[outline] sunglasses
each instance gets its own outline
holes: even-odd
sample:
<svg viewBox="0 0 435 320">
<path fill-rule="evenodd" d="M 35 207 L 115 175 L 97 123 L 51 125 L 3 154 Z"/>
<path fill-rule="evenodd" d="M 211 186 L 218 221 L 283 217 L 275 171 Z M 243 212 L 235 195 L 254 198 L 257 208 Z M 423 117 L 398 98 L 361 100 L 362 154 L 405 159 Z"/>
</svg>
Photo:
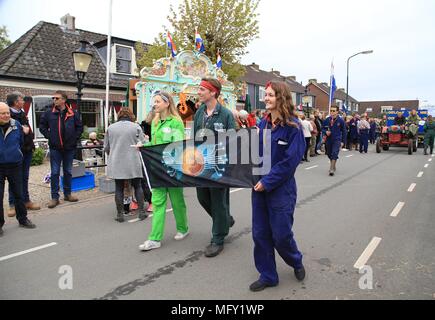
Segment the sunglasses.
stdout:
<svg viewBox="0 0 435 320">
<path fill-rule="evenodd" d="M 63 98 L 57 97 L 52 97 L 53 100 L 59 100 Z"/>
</svg>

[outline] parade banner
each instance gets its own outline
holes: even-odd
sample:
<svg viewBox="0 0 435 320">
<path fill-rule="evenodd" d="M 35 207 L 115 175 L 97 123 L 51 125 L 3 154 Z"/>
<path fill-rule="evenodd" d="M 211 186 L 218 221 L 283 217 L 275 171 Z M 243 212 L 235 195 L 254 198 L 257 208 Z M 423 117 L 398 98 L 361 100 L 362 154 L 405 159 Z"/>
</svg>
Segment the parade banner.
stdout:
<svg viewBox="0 0 435 320">
<path fill-rule="evenodd" d="M 207 138 L 204 142 L 200 141 L 189 140 L 140 148 L 145 172 L 151 188 L 164 187 L 194 187 L 227 188 L 233 187 L 246 188 L 252 188 L 258 180 L 255 175 L 255 168 L 260 161 L 255 155 L 259 156 L 257 148 L 250 148 L 254 143 L 248 134 L 242 138 L 240 134 L 231 134 L 219 139 L 212 136 Z"/>
</svg>

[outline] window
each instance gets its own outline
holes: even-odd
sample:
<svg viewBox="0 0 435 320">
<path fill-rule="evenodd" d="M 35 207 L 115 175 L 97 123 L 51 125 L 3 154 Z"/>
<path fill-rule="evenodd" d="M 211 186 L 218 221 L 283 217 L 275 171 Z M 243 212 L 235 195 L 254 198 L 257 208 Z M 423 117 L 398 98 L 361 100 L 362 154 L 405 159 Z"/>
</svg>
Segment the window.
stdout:
<svg viewBox="0 0 435 320">
<path fill-rule="evenodd" d="M 82 117 L 82 121 L 83 125 L 89 128 L 95 129 L 103 124 L 101 123 L 100 110 L 100 101 L 98 100 L 82 100 L 80 104 L 80 110 L 79 110 Z"/>
<path fill-rule="evenodd" d="M 132 49 L 131 47 L 127 47 L 116 45 L 116 72 L 118 73 L 122 73 L 131 74 L 132 54 Z"/>
<path fill-rule="evenodd" d="M 33 101 L 35 116 L 35 122 L 37 130 L 35 130 L 35 137 L 38 138 L 43 137 L 41 133 L 39 131 L 39 125 L 42 114 L 53 106 L 53 101 L 51 96 L 41 96 L 39 97 L 33 97 Z"/>
<path fill-rule="evenodd" d="M 264 102 L 265 97 L 266 93 L 265 92 L 265 87 L 260 86 L 259 89 L 259 101 Z"/>
</svg>

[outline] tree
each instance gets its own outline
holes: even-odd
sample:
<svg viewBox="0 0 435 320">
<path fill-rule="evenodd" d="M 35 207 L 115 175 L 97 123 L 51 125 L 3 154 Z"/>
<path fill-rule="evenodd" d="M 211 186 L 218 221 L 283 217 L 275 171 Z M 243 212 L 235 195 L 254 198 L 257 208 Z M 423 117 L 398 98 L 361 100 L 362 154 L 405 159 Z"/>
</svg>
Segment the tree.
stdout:
<svg viewBox="0 0 435 320">
<path fill-rule="evenodd" d="M 11 44 L 11 42 L 8 37 L 9 37 L 6 26 L 2 26 L 1 28 L 0 26 L 0 51 L 1 51 L 7 47 Z"/>
<path fill-rule="evenodd" d="M 178 49 L 195 49 L 195 30 L 196 28 L 203 39 L 206 55 L 215 63 L 217 51 L 219 49 L 223 64 L 222 70 L 228 74 L 229 80 L 237 82 L 246 70 L 240 62 L 241 57 L 248 53 L 247 46 L 252 40 L 258 38 L 259 30 L 256 10 L 260 0 L 182 0 L 177 13 L 171 4 L 168 18 L 172 30 L 171 35 Z M 166 56 L 166 33 L 169 29 L 164 25 L 165 32 L 160 33 L 155 39 L 153 44 L 146 52 L 138 43 L 137 47 L 139 55 L 138 67 L 152 66 L 153 60 Z"/>
</svg>

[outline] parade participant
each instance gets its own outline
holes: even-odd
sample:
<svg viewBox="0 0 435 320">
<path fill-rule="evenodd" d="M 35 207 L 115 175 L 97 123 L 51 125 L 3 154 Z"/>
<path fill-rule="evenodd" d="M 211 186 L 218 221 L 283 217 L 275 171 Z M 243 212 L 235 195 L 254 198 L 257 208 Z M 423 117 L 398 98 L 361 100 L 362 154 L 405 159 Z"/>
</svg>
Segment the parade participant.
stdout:
<svg viewBox="0 0 435 320">
<path fill-rule="evenodd" d="M 424 128 L 424 134 L 425 132 L 424 141 L 424 154 L 427 155 L 427 149 L 429 146 L 430 150 L 430 154 L 433 154 L 434 145 L 435 131 L 435 123 L 432 116 L 433 115 L 429 115 L 425 123 Z"/>
<path fill-rule="evenodd" d="M 217 79 L 209 78 L 204 78 L 201 82 L 198 91 L 199 100 L 202 104 L 195 115 L 194 122 L 194 136 L 196 141 L 203 141 L 203 138 L 207 135 L 206 131 L 213 132 L 215 136 L 220 132 L 231 129 L 235 129 L 235 122 L 232 112 L 221 105 L 217 100 L 221 91 L 221 84 Z M 197 197 L 201 205 L 212 219 L 212 235 L 211 244 L 205 248 L 205 257 L 215 257 L 224 249 L 224 238 L 228 235 L 230 227 L 234 224 L 234 220 L 230 213 L 229 188 L 197 188 Z"/>
<path fill-rule="evenodd" d="M 382 119 L 379 124 L 381 128 L 381 131 L 383 127 L 387 126 L 387 115 L 384 114 L 382 118 Z"/>
<path fill-rule="evenodd" d="M 302 262 L 303 255 L 298 249 L 292 230 L 294 219 L 294 213 L 297 197 L 297 191 L 295 177 L 295 172 L 305 152 L 305 140 L 301 124 L 296 115 L 291 96 L 291 90 L 285 82 L 269 82 L 266 86 L 265 99 L 266 109 L 271 113 L 260 123 L 259 130 L 260 143 L 259 148 L 261 157 L 263 146 L 267 143 L 271 144 L 270 172 L 261 177 L 260 181 L 256 184 L 252 193 L 253 222 L 252 231 L 254 246 L 254 257 L 255 265 L 260 275 L 259 279 L 250 285 L 250 291 L 260 291 L 266 288 L 278 285 L 279 279 L 276 268 L 275 249 L 288 266 L 293 267 L 295 276 L 301 282 L 305 277 L 305 269 Z M 264 140 L 267 135 L 265 130 L 271 130 L 271 138 L 268 142 Z"/>
<path fill-rule="evenodd" d="M 10 108 L 4 103 L 0 101 L 0 236 L 3 236 L 3 227 L 5 223 L 4 217 L 3 200 L 5 182 L 6 178 L 11 186 L 11 190 L 15 201 L 16 217 L 21 227 L 32 229 L 36 227 L 27 217 L 27 210 L 23 201 L 22 172 L 22 167 L 23 155 L 21 151 L 23 144 L 23 130 L 21 124 L 10 117 Z"/>
<path fill-rule="evenodd" d="M 300 119 L 301 124 L 305 140 L 306 147 L 305 150 L 304 156 L 302 160 L 303 161 L 309 162 L 308 157 L 308 152 L 310 148 L 311 136 L 311 132 L 313 131 L 313 127 L 309 120 L 308 121 L 303 113 L 300 113 L 299 117 Z"/>
<path fill-rule="evenodd" d="M 373 144 L 374 144 L 376 139 L 376 132 L 377 126 L 376 122 L 374 118 L 371 118 L 369 122 L 370 126 L 370 133 L 369 131 L 370 143 Z"/>
<path fill-rule="evenodd" d="M 399 111 L 397 114 L 397 115 L 394 120 L 394 125 L 404 126 L 406 124 L 406 120 L 404 116 L 403 117 L 403 113 Z"/>
<path fill-rule="evenodd" d="M 63 167 L 63 179 L 64 201 L 77 202 L 77 198 L 71 194 L 72 172 L 73 161 L 77 146 L 83 132 L 83 126 L 78 112 L 73 110 L 72 107 L 66 104 L 67 98 L 67 94 L 63 91 L 56 91 L 53 97 L 54 106 L 46 111 L 41 117 L 39 126 L 39 130 L 49 142 L 50 154 L 51 178 L 51 199 L 48 204 L 48 208 L 55 208 L 59 203 L 59 180 L 61 164 Z"/>
<path fill-rule="evenodd" d="M 368 144 L 370 129 L 370 124 L 367 120 L 367 118 L 364 114 L 358 124 L 358 133 L 360 137 L 360 141 L 359 152 L 362 153 L 367 153 L 368 149 Z"/>
<path fill-rule="evenodd" d="M 19 92 L 14 92 L 7 95 L 7 104 L 9 105 L 11 117 L 20 123 L 23 129 L 24 137 L 24 141 L 22 149 L 23 156 L 22 169 L 22 175 L 23 199 L 27 210 L 40 210 L 40 205 L 31 201 L 30 199 L 28 186 L 29 182 L 30 167 L 33 153 L 35 147 L 33 142 L 34 134 L 29 124 L 29 121 L 24 110 L 24 96 Z M 11 185 L 9 184 L 9 208 L 8 216 L 11 217 L 15 216 L 15 200 L 11 189 Z"/>
<path fill-rule="evenodd" d="M 336 163 L 338 159 L 340 148 L 344 147 L 345 135 L 346 133 L 344 120 L 338 116 L 338 106 L 331 106 L 330 110 L 331 114 L 323 123 L 323 130 L 325 139 L 325 143 L 326 153 L 330 161 L 330 166 L 329 175 L 334 176 L 336 169 Z"/>
<path fill-rule="evenodd" d="M 360 120 L 360 118 L 358 114 L 355 114 L 349 123 L 350 141 L 350 150 L 352 150 L 354 146 L 356 151 L 357 150 L 358 150 L 359 137 L 358 134 L 358 123 Z"/>
<path fill-rule="evenodd" d="M 152 229 L 146 241 L 138 247 L 141 251 L 147 251 L 161 247 L 161 240 L 163 239 L 166 214 L 166 206 L 168 193 L 171 202 L 176 223 L 177 232 L 175 236 L 175 240 L 183 240 L 189 233 L 185 201 L 184 199 L 183 188 L 153 188 L 152 193 L 153 212 Z M 180 141 L 184 139 L 184 125 L 174 103 L 173 99 L 168 92 L 158 91 L 153 94 L 154 111 L 156 115 L 152 123 L 152 138 L 151 142 L 145 145 L 156 145 Z"/>
<path fill-rule="evenodd" d="M 414 109 L 412 109 L 410 114 L 407 118 L 406 120 L 406 124 L 408 127 L 408 137 L 413 138 L 414 138 L 417 136 L 419 128 L 419 123 L 421 120 L 421 119 L 418 115 L 416 110 Z"/>
<path fill-rule="evenodd" d="M 132 111 L 128 107 L 123 107 L 118 114 L 118 121 L 108 127 L 105 138 L 104 145 L 104 151 L 108 154 L 107 161 L 107 176 L 115 180 L 115 201 L 117 213 L 115 220 L 121 223 L 124 222 L 124 194 L 125 180 L 130 180 L 135 192 L 135 197 L 138 205 L 139 219 L 144 220 L 147 216 L 144 207 L 144 196 L 140 181 L 143 177 L 143 173 L 140 155 L 131 145 L 135 145 L 140 141 L 144 142 L 144 136 L 141 127 L 136 123 L 134 123 L 135 117 Z"/>
<path fill-rule="evenodd" d="M 314 114 L 312 114 L 309 116 L 309 120 L 311 125 L 313 129 L 311 132 L 310 149 L 310 157 L 315 157 L 316 155 L 315 151 L 316 145 L 316 139 L 318 135 L 318 133 L 317 126 L 316 126 Z"/>
<path fill-rule="evenodd" d="M 257 123 L 256 113 L 255 110 L 252 110 L 249 114 L 247 118 L 248 126 L 249 127 L 256 127 Z"/>
</svg>

